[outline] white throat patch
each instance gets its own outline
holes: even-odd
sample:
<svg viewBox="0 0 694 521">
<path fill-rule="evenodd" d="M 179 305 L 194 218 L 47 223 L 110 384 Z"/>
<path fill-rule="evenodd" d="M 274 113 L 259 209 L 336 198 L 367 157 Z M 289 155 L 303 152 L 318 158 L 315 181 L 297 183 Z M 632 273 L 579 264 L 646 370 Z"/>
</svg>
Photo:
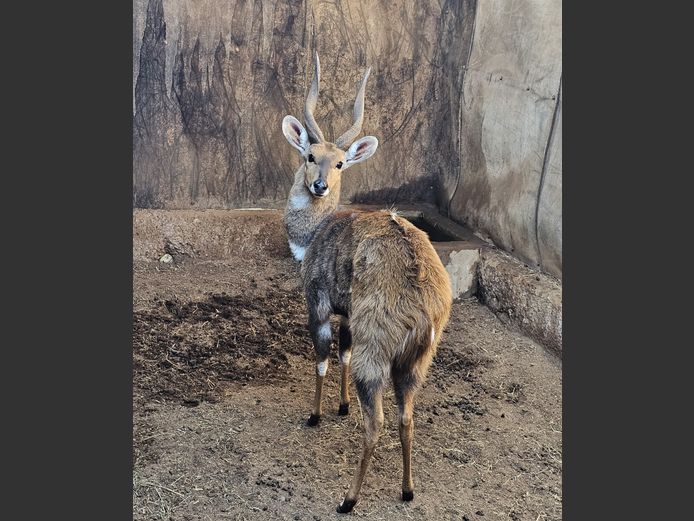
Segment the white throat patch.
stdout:
<svg viewBox="0 0 694 521">
<path fill-rule="evenodd" d="M 310 196 L 305 193 L 301 193 L 293 195 L 289 198 L 289 206 L 293 209 L 297 209 L 295 210 L 306 208 L 310 202 Z"/>
</svg>

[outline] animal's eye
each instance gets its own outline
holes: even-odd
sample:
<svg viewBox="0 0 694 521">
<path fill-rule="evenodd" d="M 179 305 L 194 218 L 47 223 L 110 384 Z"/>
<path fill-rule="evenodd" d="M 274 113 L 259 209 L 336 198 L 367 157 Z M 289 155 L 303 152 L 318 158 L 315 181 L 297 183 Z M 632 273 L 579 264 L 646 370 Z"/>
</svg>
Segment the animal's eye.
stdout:
<svg viewBox="0 0 694 521">
<path fill-rule="evenodd" d="M 343 165 L 343 164 L 341 161 L 337 163 L 336 166 L 337 169 L 341 169 Z"/>
<path fill-rule="evenodd" d="M 314 160 L 314 156 L 311 154 L 309 154 L 308 157 L 308 161 L 314 163 L 312 162 L 316 162 Z"/>
</svg>

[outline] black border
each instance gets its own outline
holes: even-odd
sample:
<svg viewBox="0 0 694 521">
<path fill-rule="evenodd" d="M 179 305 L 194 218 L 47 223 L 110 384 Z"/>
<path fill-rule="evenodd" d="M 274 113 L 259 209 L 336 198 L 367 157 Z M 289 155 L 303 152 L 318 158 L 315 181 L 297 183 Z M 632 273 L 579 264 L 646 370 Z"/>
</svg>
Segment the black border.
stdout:
<svg viewBox="0 0 694 521">
<path fill-rule="evenodd" d="M 6 481 L 4 516 L 9 519 L 132 519 L 132 110 L 132 4 L 128 2 L 9 4 L 3 8 L 5 46 L 3 116 L 6 132 L 3 198 L 5 214 L 4 254 L 6 282 L 4 324 L 9 333 L 3 342 L 3 375 L 7 404 L 3 424 L 6 435 L 4 469 Z M 16 508 L 19 515 L 6 514 Z"/>
<path fill-rule="evenodd" d="M 692 167 L 673 167 L 671 159 L 679 147 L 675 122 L 663 120 L 664 113 L 681 119 L 682 104 L 691 94 L 678 90 L 677 71 L 691 58 L 677 55 L 691 46 L 675 41 L 692 30 L 676 26 L 690 20 L 670 10 L 624 3 L 587 4 L 563 2 L 563 386 L 563 519 L 683 519 L 692 515 L 677 515 L 678 503 L 687 497 L 678 493 L 675 467 L 682 465 L 682 448 L 675 444 L 678 423 L 686 405 L 678 411 L 676 384 L 690 381 L 677 351 L 692 340 L 673 340 L 672 325 L 679 317 L 676 301 L 663 293 L 682 284 L 682 275 L 691 268 L 679 265 L 678 243 L 687 235 L 678 235 L 672 209 L 690 206 L 676 201 L 679 190 L 673 174 Z"/>
</svg>

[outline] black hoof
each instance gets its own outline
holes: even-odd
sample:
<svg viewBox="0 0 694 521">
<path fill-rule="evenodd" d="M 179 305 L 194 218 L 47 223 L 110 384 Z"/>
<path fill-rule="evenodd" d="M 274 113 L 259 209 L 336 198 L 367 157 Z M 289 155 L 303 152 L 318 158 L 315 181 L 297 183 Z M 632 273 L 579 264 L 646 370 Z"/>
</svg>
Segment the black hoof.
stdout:
<svg viewBox="0 0 694 521">
<path fill-rule="evenodd" d="M 346 500 L 346 499 L 337 507 L 336 511 L 339 513 L 347 513 L 351 512 L 353 508 L 356 503 L 356 500 Z"/>
<path fill-rule="evenodd" d="M 340 404 L 338 412 L 339 417 L 340 416 L 344 416 L 349 414 L 349 403 L 345 403 L 347 404 Z"/>
<path fill-rule="evenodd" d="M 412 501 L 414 497 L 414 495 L 413 491 L 402 491 L 402 500 L 405 501 Z"/>
<path fill-rule="evenodd" d="M 317 415 L 311 414 L 308 420 L 307 421 L 307 425 L 312 427 L 318 425 L 318 424 L 320 420 L 320 415 Z"/>
</svg>

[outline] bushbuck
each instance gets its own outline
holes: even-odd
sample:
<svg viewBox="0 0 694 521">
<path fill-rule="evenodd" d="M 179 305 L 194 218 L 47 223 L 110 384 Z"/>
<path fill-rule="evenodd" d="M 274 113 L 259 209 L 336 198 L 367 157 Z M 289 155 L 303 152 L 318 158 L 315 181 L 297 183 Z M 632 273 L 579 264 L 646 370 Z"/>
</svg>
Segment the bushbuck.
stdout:
<svg viewBox="0 0 694 521">
<path fill-rule="evenodd" d="M 333 143 L 326 140 L 313 115 L 319 93 L 320 63 L 316 53 L 314 77 L 305 104 L 304 116 L 306 128 L 294 117 L 287 115 L 282 122 L 283 133 L 291 145 L 298 150 L 303 161 L 295 175 L 284 217 L 290 248 L 295 258 L 301 262 L 301 274 L 309 315 L 308 322 L 316 356 L 315 400 L 307 425 L 316 426 L 322 414 L 321 397 L 332 340 L 330 316 L 339 314 L 339 355 L 342 379 L 339 415 L 348 415 L 350 401 L 349 388 L 350 371 L 359 398 L 364 424 L 364 443 L 360 460 L 347 494 L 336 510 L 341 513 L 350 512 L 357 501 L 363 480 L 383 425 L 382 394 L 391 379 L 398 408 L 399 429 L 403 459 L 402 500 L 413 500 L 411 461 L 413 430 L 413 396 L 425 377 L 450 314 L 452 296 L 448 275 L 426 234 L 393 211 L 364 211 L 338 210 L 341 177 L 348 168 L 369 158 L 377 150 L 378 140 L 370 135 L 352 142 L 361 132 L 364 110 L 364 92 L 370 69 L 365 74 L 358 89 L 353 112 L 353 125 Z"/>
</svg>

